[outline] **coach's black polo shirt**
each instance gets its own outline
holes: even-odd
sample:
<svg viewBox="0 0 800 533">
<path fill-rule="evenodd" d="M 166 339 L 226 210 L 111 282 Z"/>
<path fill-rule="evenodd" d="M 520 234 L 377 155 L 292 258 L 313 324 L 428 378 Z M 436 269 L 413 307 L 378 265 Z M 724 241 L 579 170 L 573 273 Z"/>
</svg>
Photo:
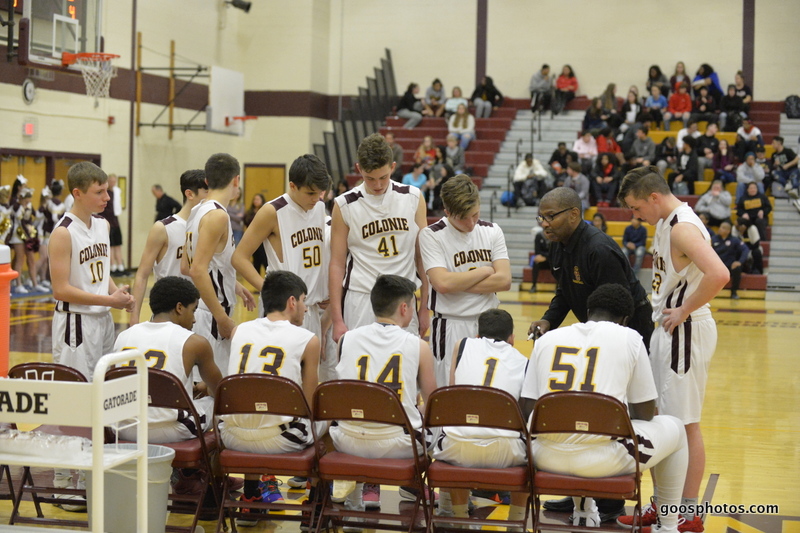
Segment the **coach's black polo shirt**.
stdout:
<svg viewBox="0 0 800 533">
<path fill-rule="evenodd" d="M 543 319 L 550 323 L 550 330 L 559 327 L 571 309 L 580 322 L 588 321 L 587 298 L 600 285 L 608 283 L 616 283 L 629 288 L 634 301 L 636 310 L 629 326 L 639 332 L 645 339 L 645 344 L 649 346 L 649 339 L 653 326 L 650 316 L 652 312 L 645 291 L 634 274 L 628 259 L 614 240 L 592 225 L 581 223 L 566 244 L 557 242 L 551 243 L 549 261 L 551 265 L 551 271 L 558 284 L 555 295 Z M 634 322 L 649 321 L 649 327 L 645 324 L 639 325 Z"/>
</svg>

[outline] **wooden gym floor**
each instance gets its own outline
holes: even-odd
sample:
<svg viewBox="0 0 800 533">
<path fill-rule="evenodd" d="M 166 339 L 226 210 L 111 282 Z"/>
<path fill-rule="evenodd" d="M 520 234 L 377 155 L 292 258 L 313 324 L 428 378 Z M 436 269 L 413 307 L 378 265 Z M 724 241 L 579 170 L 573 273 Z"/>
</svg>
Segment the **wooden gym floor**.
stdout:
<svg viewBox="0 0 800 533">
<path fill-rule="evenodd" d="M 742 299 L 717 298 L 711 305 L 718 325 L 719 341 L 711 367 L 702 424 L 707 454 L 706 478 L 700 491 L 710 495 L 712 504 L 761 505 L 779 505 L 779 511 L 774 514 L 713 514 L 707 517 L 705 530 L 710 533 L 800 533 L 800 409 L 800 383 L 797 370 L 797 343 L 800 338 L 800 303 Z M 51 299 L 19 298 L 12 301 L 10 365 L 28 361 L 51 361 L 51 322 L 53 303 Z M 501 306 L 514 316 L 518 350 L 528 355 L 533 343 L 525 340 L 529 323 L 543 314 L 553 293 L 545 291 L 534 294 L 510 292 L 500 294 Z M 296 522 L 263 521 L 249 531 L 284 529 L 292 532 L 300 530 Z M 492 513 L 500 519 L 509 507 L 478 499 L 481 513 Z M 394 509 L 400 500 L 395 488 L 385 487 L 382 494 L 383 508 Z M 127 313 L 114 311 L 118 331 L 127 328 Z M 0 523 L 6 523 L 10 513 L 10 502 L 0 502 Z M 255 317 L 238 305 L 235 318 L 238 323 Z M 46 516 L 77 515 L 44 505 Z M 282 487 L 286 499 L 302 497 L 301 491 L 290 491 L 285 483 Z M 186 524 L 186 516 L 172 516 L 169 523 Z M 216 525 L 212 522 L 200 522 L 206 531 L 212 531 Z M 650 484 L 645 480 L 645 494 L 650 495 Z"/>
</svg>

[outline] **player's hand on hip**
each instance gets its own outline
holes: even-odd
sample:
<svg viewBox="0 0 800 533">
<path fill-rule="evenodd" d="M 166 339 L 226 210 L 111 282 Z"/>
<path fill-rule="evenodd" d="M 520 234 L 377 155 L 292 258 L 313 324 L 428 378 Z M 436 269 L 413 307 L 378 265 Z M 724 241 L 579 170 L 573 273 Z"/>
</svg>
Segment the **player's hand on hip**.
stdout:
<svg viewBox="0 0 800 533">
<path fill-rule="evenodd" d="M 332 339 L 333 337 L 334 342 L 338 342 L 342 335 L 348 331 L 348 329 L 343 321 L 334 321 L 333 326 Z"/>
<path fill-rule="evenodd" d="M 537 339 L 546 332 L 550 330 L 550 325 L 549 321 L 545 320 L 539 320 L 531 323 L 528 333 L 530 338 Z"/>
<path fill-rule="evenodd" d="M 666 309 L 663 312 L 664 317 L 662 321 L 662 325 L 666 331 L 672 334 L 676 327 L 677 327 L 685 321 L 689 314 L 684 311 L 682 307 Z"/>
<path fill-rule="evenodd" d="M 232 318 L 226 316 L 221 320 L 217 320 L 217 325 L 218 331 L 221 337 L 226 339 L 231 338 L 233 331 L 235 327 L 235 323 Z"/>
</svg>

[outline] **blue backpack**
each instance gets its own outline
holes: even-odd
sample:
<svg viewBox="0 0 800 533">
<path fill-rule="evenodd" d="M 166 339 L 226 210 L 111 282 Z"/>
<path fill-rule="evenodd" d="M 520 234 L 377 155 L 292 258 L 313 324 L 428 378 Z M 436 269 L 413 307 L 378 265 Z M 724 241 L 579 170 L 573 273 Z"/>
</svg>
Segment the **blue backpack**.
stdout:
<svg viewBox="0 0 800 533">
<path fill-rule="evenodd" d="M 515 207 L 516 203 L 515 192 L 507 190 L 502 193 L 501 198 L 501 205 L 508 207 Z"/>
</svg>

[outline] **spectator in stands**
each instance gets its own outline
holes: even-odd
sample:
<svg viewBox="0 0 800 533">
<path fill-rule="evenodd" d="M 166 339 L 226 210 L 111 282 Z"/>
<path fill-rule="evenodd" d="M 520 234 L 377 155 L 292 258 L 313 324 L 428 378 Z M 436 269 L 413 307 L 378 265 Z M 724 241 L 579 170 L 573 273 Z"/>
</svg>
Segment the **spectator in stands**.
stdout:
<svg viewBox="0 0 800 533">
<path fill-rule="evenodd" d="M 567 64 L 562 68 L 562 72 L 556 81 L 556 89 L 552 109 L 554 116 L 563 111 L 566 105 L 573 99 L 574 99 L 579 87 L 578 81 L 571 66 Z"/>
<path fill-rule="evenodd" d="M 729 271 L 731 276 L 731 299 L 739 299 L 738 292 L 741 281 L 742 268 L 748 257 L 750 252 L 748 247 L 743 244 L 741 240 L 731 235 L 731 231 L 732 227 L 731 222 L 726 220 L 719 225 L 718 233 L 712 237 L 711 242 L 712 246 Z"/>
<path fill-rule="evenodd" d="M 598 153 L 605 153 L 614 154 L 614 156 L 617 160 L 618 164 L 622 164 L 625 160 L 621 148 L 618 143 L 614 140 L 611 128 L 607 126 L 607 128 L 602 129 L 596 139 Z"/>
<path fill-rule="evenodd" d="M 769 200 L 763 193 L 759 191 L 756 182 L 747 183 L 745 194 L 737 201 L 737 222 L 743 224 L 747 229 L 751 226 L 755 226 L 761 239 L 766 241 L 768 222 L 768 216 L 772 209 L 772 206 Z"/>
<path fill-rule="evenodd" d="M 745 84 L 742 71 L 738 70 L 735 76 L 735 80 L 734 84 L 736 88 L 736 93 L 743 101 L 745 105 L 745 112 L 749 115 L 750 109 L 750 104 L 753 100 L 751 88 Z"/>
<path fill-rule="evenodd" d="M 652 94 L 652 87 L 658 87 L 659 93 L 665 97 L 669 95 L 670 91 L 670 86 L 669 81 L 663 73 L 658 65 L 653 65 L 649 68 L 648 77 L 645 86 L 649 94 Z M 666 107 L 665 103 L 664 107 Z"/>
<path fill-rule="evenodd" d="M 452 96 L 445 101 L 445 117 L 448 118 L 452 114 L 456 112 L 458 105 L 463 104 L 469 108 L 469 102 L 465 97 L 464 99 L 462 91 L 459 86 L 455 86 L 452 91 Z"/>
<path fill-rule="evenodd" d="M 616 85 L 613 83 L 609 83 L 600 97 L 602 103 L 602 107 L 608 115 L 606 121 L 609 127 L 616 130 L 620 127 L 622 120 L 618 111 L 618 105 L 616 93 Z"/>
<path fill-rule="evenodd" d="M 610 116 L 610 112 L 603 108 L 602 100 L 598 97 L 592 99 L 590 106 L 587 109 L 583 122 L 583 127 L 584 131 L 595 130 L 599 130 L 608 126 L 607 121 Z"/>
<path fill-rule="evenodd" d="M 616 159 L 607 153 L 601 153 L 598 158 L 597 163 L 594 167 L 592 173 L 592 188 L 598 207 L 608 207 L 614 202 L 618 185 L 619 177 L 619 170 L 616 164 Z"/>
<path fill-rule="evenodd" d="M 698 138 L 696 150 L 698 155 L 698 164 L 699 170 L 698 179 L 702 178 L 703 171 L 707 168 L 712 168 L 714 157 L 719 150 L 719 141 L 716 137 L 718 130 L 718 125 L 711 121 L 707 126 L 705 133 Z"/>
<path fill-rule="evenodd" d="M 737 138 L 734 150 L 736 157 L 743 162 L 746 152 L 756 152 L 759 146 L 764 146 L 763 136 L 761 131 L 758 127 L 754 126 L 751 119 L 747 117 L 743 119 L 741 127 L 736 130 Z"/>
<path fill-rule="evenodd" d="M 462 150 L 466 151 L 470 143 L 475 137 L 475 118 L 469 112 L 466 105 L 462 104 L 457 107 L 457 111 L 448 119 L 448 130 L 451 135 L 455 135 Z"/>
<path fill-rule="evenodd" d="M 722 97 L 723 91 L 717 74 L 709 64 L 702 64 L 699 68 L 692 82 L 692 85 L 696 95 L 703 86 L 707 88 L 710 95 L 717 101 Z"/>
<path fill-rule="evenodd" d="M 698 217 L 704 225 L 705 228 L 710 237 L 712 237 L 716 234 L 714 230 L 711 228 L 708 215 L 705 213 L 697 213 Z"/>
<path fill-rule="evenodd" d="M 550 77 L 550 68 L 548 64 L 544 64 L 541 69 L 532 76 L 529 84 L 529 88 L 531 95 L 531 110 L 535 112 L 550 109 L 553 87 L 553 78 Z"/>
<path fill-rule="evenodd" d="M 761 239 L 758 229 L 753 225 L 747 226 L 745 222 L 741 219 L 737 219 L 733 234 L 742 241 L 745 246 L 750 250 L 751 265 L 749 261 L 743 266 L 743 271 L 747 273 L 758 274 L 763 274 L 764 270 L 763 253 L 761 247 Z"/>
<path fill-rule="evenodd" d="M 444 160 L 443 164 L 449 165 L 455 172 L 459 173 L 463 172 L 465 165 L 465 158 L 464 151 L 458 144 L 458 139 L 454 134 L 449 134 L 446 139 L 446 145 L 444 153 Z"/>
<path fill-rule="evenodd" d="M 660 89 L 657 85 L 653 85 L 650 89 L 650 93 L 645 102 L 645 111 L 650 114 L 651 120 L 654 126 L 663 123 L 663 112 L 667 107 L 667 100 L 661 93 Z"/>
<path fill-rule="evenodd" d="M 636 166 L 647 166 L 651 164 L 655 161 L 655 143 L 648 135 L 648 130 L 645 126 L 637 130 L 636 135 L 636 139 L 633 143 L 632 148 L 632 163 Z"/>
<path fill-rule="evenodd" d="M 488 76 L 484 76 L 481 83 L 478 85 L 472 94 L 471 99 L 475 107 L 475 116 L 478 118 L 490 118 L 494 106 L 501 106 L 503 102 L 503 97 L 499 90 L 494 85 L 492 78 Z"/>
<path fill-rule="evenodd" d="M 695 148 L 697 142 L 692 136 L 687 136 L 683 138 L 683 148 L 678 159 L 676 172 L 669 177 L 668 182 L 673 193 L 678 196 L 683 195 L 693 194 L 694 190 L 694 183 L 697 179 L 698 175 L 698 169 L 697 156 Z"/>
<path fill-rule="evenodd" d="M 567 167 L 567 178 L 563 181 L 563 186 L 571 188 L 577 192 L 582 204 L 582 211 L 585 211 L 590 205 L 590 181 L 581 171 L 581 164 L 577 162 L 570 162 Z"/>
<path fill-rule="evenodd" d="M 433 138 L 430 136 L 425 136 L 421 145 L 417 149 L 414 156 L 415 163 L 421 163 L 427 166 L 426 171 L 434 165 L 436 158 L 436 147 L 433 142 Z"/>
<path fill-rule="evenodd" d="M 714 171 L 716 179 L 720 179 L 725 184 L 737 181 L 736 172 L 735 158 L 732 150 L 729 149 L 728 141 L 725 139 L 720 139 L 719 142 L 718 152 L 714 155 L 712 167 Z"/>
<path fill-rule="evenodd" d="M 553 153 L 547 164 L 551 167 L 553 174 L 556 178 L 564 178 L 566 174 L 566 169 L 569 163 L 573 161 L 578 161 L 578 155 L 574 152 L 568 150 L 565 142 L 559 142 L 557 148 Z"/>
<path fill-rule="evenodd" d="M 226 210 L 230 218 L 231 228 L 235 244 L 239 244 L 244 232 L 243 221 L 245 213 L 245 208 L 242 199 L 242 192 L 241 188 L 237 188 L 234 193 L 227 206 L 226 205 Z"/>
<path fill-rule="evenodd" d="M 580 137 L 574 141 L 572 149 L 574 152 L 578 154 L 579 162 L 581 163 L 584 174 L 589 174 L 595 162 L 598 153 L 596 140 L 595 140 L 590 131 L 586 130 L 582 132 Z"/>
<path fill-rule="evenodd" d="M 784 138 L 781 136 L 774 136 L 772 144 L 775 151 L 772 156 L 772 175 L 774 180 L 779 182 L 784 186 L 787 193 L 791 198 L 797 200 L 800 196 L 800 172 L 798 165 L 800 158 L 794 151 L 784 146 Z"/>
<path fill-rule="evenodd" d="M 677 169 L 678 150 L 676 146 L 676 137 L 672 136 L 666 136 L 656 148 L 656 165 L 658 168 L 661 175 L 666 177 L 666 171 L 668 168 L 674 171 Z"/>
<path fill-rule="evenodd" d="M 440 117 L 444 114 L 445 108 L 446 94 L 440 79 L 437 78 L 433 80 L 432 85 L 426 91 L 424 102 L 433 112 L 435 117 Z"/>
<path fill-rule="evenodd" d="M 395 169 L 391 176 L 391 179 L 397 182 L 401 182 L 403 177 L 402 169 L 403 161 L 403 149 L 399 144 L 395 142 L 395 137 L 393 132 L 387 132 L 385 136 L 386 141 L 392 150 L 393 154 L 393 160 L 396 164 Z"/>
<path fill-rule="evenodd" d="M 685 82 L 686 82 L 688 86 L 689 80 L 686 74 L 685 64 L 681 61 L 677 61 L 675 68 L 674 73 L 670 79 L 670 87 L 673 92 L 678 91 L 680 85 Z"/>
<path fill-rule="evenodd" d="M 523 161 L 521 161 L 515 170 L 513 181 L 517 203 L 523 196 L 523 185 L 529 180 L 534 180 L 537 185 L 533 188 L 535 199 L 541 198 L 549 189 L 547 182 L 549 177 L 549 174 L 542 164 L 534 158 L 532 153 L 526 153 Z"/>
<path fill-rule="evenodd" d="M 397 105 L 397 116 L 408 119 L 403 128 L 408 129 L 412 129 L 418 125 L 424 116 L 431 116 L 433 113 L 429 106 L 419 100 L 416 95 L 420 92 L 419 86 L 415 83 L 410 83 L 406 91 Z"/>
<path fill-rule="evenodd" d="M 723 220 L 730 220 L 732 198 L 730 193 L 725 189 L 721 180 L 714 180 L 706 193 L 700 196 L 697 203 L 694 208 L 696 213 L 707 213 L 710 225 L 718 227 Z"/>
<path fill-rule="evenodd" d="M 412 171 L 404 176 L 402 183 L 405 185 L 413 186 L 425 192 L 429 189 L 429 179 L 424 171 L 425 169 L 423 164 L 419 163 L 413 163 Z"/>
<path fill-rule="evenodd" d="M 630 157 L 634 143 L 638 137 L 638 131 L 641 129 L 645 129 L 649 132 L 652 126 L 651 117 L 649 113 L 643 111 L 640 114 L 636 122 L 626 131 L 620 144 L 621 147 L 626 156 Z"/>
<path fill-rule="evenodd" d="M 443 215 L 443 203 L 441 199 L 441 188 L 446 182 L 456 174 L 452 166 L 446 163 L 439 166 L 438 175 L 433 179 L 431 184 L 433 195 L 431 203 L 431 210 L 437 215 Z"/>
<path fill-rule="evenodd" d="M 592 225 L 599 229 L 602 233 L 607 234 L 608 232 L 608 228 L 605 217 L 602 213 L 598 212 L 593 215 L 592 221 Z"/>
<path fill-rule="evenodd" d="M 537 290 L 538 275 L 541 270 L 550 270 L 549 257 L 549 243 L 544 235 L 543 229 L 537 224 L 531 229 L 534 240 L 534 255 L 530 256 L 529 264 L 532 269 L 532 284 L 528 291 L 534 294 Z"/>
<path fill-rule="evenodd" d="M 701 133 L 698 128 L 698 120 L 695 118 L 690 118 L 690 119 L 686 127 L 678 131 L 676 138 L 676 147 L 679 152 L 683 149 L 683 140 L 686 136 L 690 136 L 694 139 L 700 138 Z"/>
<path fill-rule="evenodd" d="M 711 122 L 716 121 L 718 117 L 717 113 L 718 111 L 717 100 L 709 91 L 708 87 L 702 86 L 697 93 L 693 105 L 693 117 L 697 120 Z"/>
<path fill-rule="evenodd" d="M 764 146 L 758 146 L 756 150 L 756 164 L 760 166 L 764 171 L 763 189 L 765 192 L 770 190 L 773 179 L 771 173 L 772 171 L 771 166 L 772 160 L 766 157 L 766 151 Z"/>
<path fill-rule="evenodd" d="M 742 123 L 742 119 L 746 117 L 745 106 L 743 99 L 736 94 L 736 88 L 734 84 L 730 84 L 727 88 L 727 93 L 720 100 L 719 107 L 720 111 L 719 116 L 719 124 L 723 131 L 730 132 L 736 131 Z"/>
<path fill-rule="evenodd" d="M 688 83 L 684 82 L 679 85 L 677 91 L 670 96 L 667 111 L 663 116 L 664 125 L 664 129 L 668 131 L 671 129 L 671 124 L 672 120 L 682 120 L 685 128 L 690 118 L 692 110 L 692 100 L 688 93 Z"/>
<path fill-rule="evenodd" d="M 756 163 L 755 155 L 751 152 L 747 152 L 744 162 L 737 167 L 736 176 L 737 185 L 736 196 L 736 200 L 737 204 L 745 193 L 748 187 L 751 183 L 755 183 L 759 193 L 763 195 L 765 191 L 764 184 L 765 174 L 762 166 Z"/>
<path fill-rule="evenodd" d="M 634 261 L 633 270 L 636 277 L 638 278 L 646 252 L 647 232 L 646 228 L 642 226 L 641 220 L 634 215 L 631 220 L 631 224 L 625 228 L 622 242 L 623 250 L 628 257 L 634 256 Z"/>
<path fill-rule="evenodd" d="M 639 116 L 642 111 L 642 107 L 638 101 L 638 94 L 633 91 L 629 91 L 627 95 L 626 100 L 622 107 L 621 113 L 622 115 L 622 122 L 619 128 L 620 132 L 624 133 L 636 123 L 638 122 Z"/>
</svg>

